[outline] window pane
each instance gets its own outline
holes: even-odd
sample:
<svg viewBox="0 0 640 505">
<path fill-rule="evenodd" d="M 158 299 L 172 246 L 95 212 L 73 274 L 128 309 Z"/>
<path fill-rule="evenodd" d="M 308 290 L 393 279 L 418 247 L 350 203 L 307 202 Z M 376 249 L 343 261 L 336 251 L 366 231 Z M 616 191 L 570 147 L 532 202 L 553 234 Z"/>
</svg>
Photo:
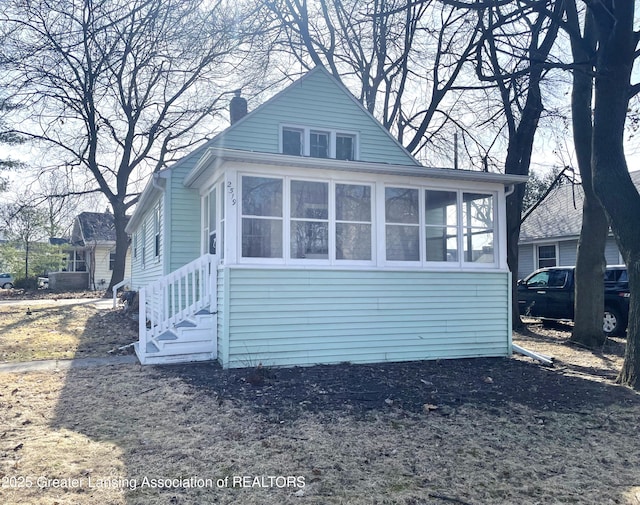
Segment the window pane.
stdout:
<svg viewBox="0 0 640 505">
<path fill-rule="evenodd" d="M 426 261 L 450 261 L 454 262 L 458 261 L 458 249 L 457 228 L 452 227 L 448 228 L 444 227 L 426 227 Z"/>
<path fill-rule="evenodd" d="M 303 181 L 291 181 L 291 218 L 316 219 L 328 219 L 328 183 Z"/>
<path fill-rule="evenodd" d="M 446 191 L 439 191 L 425 190 L 425 225 L 453 226 L 457 226 L 457 196 L 456 192 Z"/>
<path fill-rule="evenodd" d="M 549 267 L 556 266 L 556 250 L 555 245 L 549 245 L 547 246 L 538 246 L 538 268 Z"/>
<path fill-rule="evenodd" d="M 387 223 L 408 223 L 419 224 L 418 193 L 418 189 L 396 188 L 385 188 L 385 214 Z"/>
<path fill-rule="evenodd" d="M 347 160 L 355 160 L 354 151 L 354 139 L 352 136 L 336 135 L 336 159 Z"/>
<path fill-rule="evenodd" d="M 292 258 L 323 259 L 328 259 L 328 223 L 320 222 L 296 221 L 291 221 L 291 249 L 290 253 Z"/>
<path fill-rule="evenodd" d="M 215 189 L 210 192 L 208 200 L 209 210 L 208 220 L 209 232 L 216 230 L 216 202 L 217 204 L 216 197 L 216 191 Z"/>
<path fill-rule="evenodd" d="M 282 241 L 282 220 L 242 218 L 242 257 L 282 258 L 283 254 Z"/>
<path fill-rule="evenodd" d="M 242 211 L 243 215 L 282 217 L 282 207 L 283 183 L 281 179 L 275 179 L 269 178 L 244 176 L 242 179 Z"/>
<path fill-rule="evenodd" d="M 371 260 L 371 225 L 365 224 L 336 223 L 336 259 L 353 260 Z"/>
<path fill-rule="evenodd" d="M 212 254 L 216 254 L 217 249 L 217 245 L 216 232 L 214 231 L 215 232 L 209 234 L 209 253 Z"/>
<path fill-rule="evenodd" d="M 386 225 L 386 259 L 392 261 L 419 261 L 420 257 L 419 242 L 419 226 L 408 226 Z"/>
<path fill-rule="evenodd" d="M 463 193 L 463 225 L 468 227 L 493 228 L 493 195 L 469 193 Z"/>
<path fill-rule="evenodd" d="M 283 154 L 295 155 L 302 156 L 302 136 L 303 132 L 299 130 L 291 129 L 284 128 L 282 132 L 282 140 L 283 144 L 282 149 Z"/>
<path fill-rule="evenodd" d="M 343 221 L 371 222 L 371 186 L 359 185 L 336 184 L 336 220 Z"/>
<path fill-rule="evenodd" d="M 493 230 L 476 230 L 465 228 L 464 235 L 464 260 L 468 262 L 485 263 L 494 263 L 493 240 Z"/>
<path fill-rule="evenodd" d="M 328 158 L 329 154 L 329 134 L 322 132 L 310 132 L 310 157 Z"/>
</svg>

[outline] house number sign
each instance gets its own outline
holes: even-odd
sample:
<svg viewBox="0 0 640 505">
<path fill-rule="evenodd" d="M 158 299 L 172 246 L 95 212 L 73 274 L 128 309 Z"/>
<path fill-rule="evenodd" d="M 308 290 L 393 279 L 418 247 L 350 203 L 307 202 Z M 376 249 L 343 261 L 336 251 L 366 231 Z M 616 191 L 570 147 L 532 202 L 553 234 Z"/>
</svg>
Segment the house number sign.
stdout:
<svg viewBox="0 0 640 505">
<path fill-rule="evenodd" d="M 237 200 L 235 194 L 235 189 L 231 181 L 227 181 L 227 189 L 230 196 L 232 205 L 234 206 L 237 204 Z"/>
</svg>

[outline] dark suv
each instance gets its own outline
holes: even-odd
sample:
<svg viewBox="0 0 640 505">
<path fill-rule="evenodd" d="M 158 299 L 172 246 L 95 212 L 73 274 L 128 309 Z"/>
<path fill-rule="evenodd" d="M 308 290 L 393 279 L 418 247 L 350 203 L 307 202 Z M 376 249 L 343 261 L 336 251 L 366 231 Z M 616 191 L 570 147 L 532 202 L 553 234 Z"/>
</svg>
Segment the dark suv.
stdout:
<svg viewBox="0 0 640 505">
<path fill-rule="evenodd" d="M 518 293 L 520 314 L 544 319 L 567 320 L 573 320 L 574 314 L 574 279 L 575 267 L 551 267 L 537 270 L 524 279 L 518 282 Z M 627 270 L 625 265 L 607 267 L 605 273 L 605 308 L 603 320 L 603 329 L 606 334 L 624 337 L 628 321 L 629 307 L 629 291 Z"/>
</svg>

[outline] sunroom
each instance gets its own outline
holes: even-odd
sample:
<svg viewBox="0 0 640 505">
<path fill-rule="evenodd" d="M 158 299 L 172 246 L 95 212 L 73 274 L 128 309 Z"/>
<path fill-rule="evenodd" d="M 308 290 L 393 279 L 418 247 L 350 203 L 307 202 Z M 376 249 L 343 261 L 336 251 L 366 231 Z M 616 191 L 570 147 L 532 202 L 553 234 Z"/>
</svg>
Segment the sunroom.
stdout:
<svg viewBox="0 0 640 505">
<path fill-rule="evenodd" d="M 510 283 L 506 260 L 505 221 L 505 193 L 523 178 L 498 174 L 259 153 L 218 148 L 207 151 L 184 181 L 185 186 L 199 191 L 201 202 L 201 253 L 213 255 L 217 266 L 217 357 L 225 368 L 249 364 L 288 365 L 507 355 L 510 351 Z"/>
</svg>

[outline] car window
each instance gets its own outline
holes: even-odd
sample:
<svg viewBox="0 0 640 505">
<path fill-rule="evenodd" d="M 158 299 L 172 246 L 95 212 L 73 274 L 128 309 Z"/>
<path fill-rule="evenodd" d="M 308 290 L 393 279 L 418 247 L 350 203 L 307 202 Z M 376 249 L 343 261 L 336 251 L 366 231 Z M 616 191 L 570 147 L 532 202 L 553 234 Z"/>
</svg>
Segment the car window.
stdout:
<svg viewBox="0 0 640 505">
<path fill-rule="evenodd" d="M 566 284 L 568 273 L 566 270 L 554 270 L 549 272 L 548 286 L 551 287 L 561 288 Z"/>
<path fill-rule="evenodd" d="M 529 287 L 544 287 L 548 286 L 549 278 L 549 271 L 543 271 L 534 275 L 527 280 L 526 285 Z"/>
</svg>

